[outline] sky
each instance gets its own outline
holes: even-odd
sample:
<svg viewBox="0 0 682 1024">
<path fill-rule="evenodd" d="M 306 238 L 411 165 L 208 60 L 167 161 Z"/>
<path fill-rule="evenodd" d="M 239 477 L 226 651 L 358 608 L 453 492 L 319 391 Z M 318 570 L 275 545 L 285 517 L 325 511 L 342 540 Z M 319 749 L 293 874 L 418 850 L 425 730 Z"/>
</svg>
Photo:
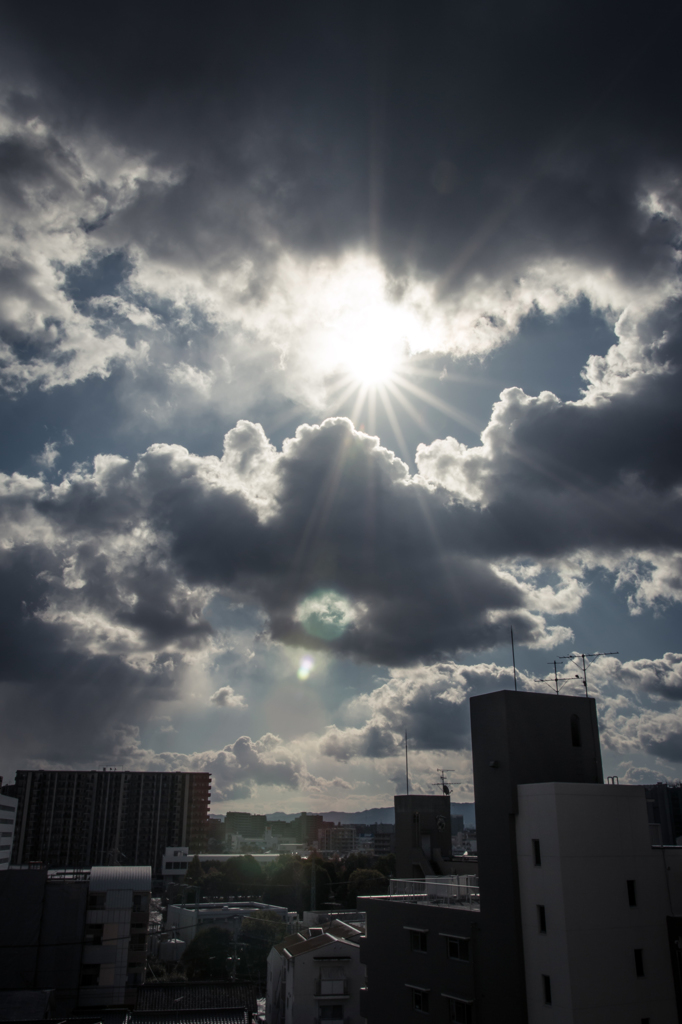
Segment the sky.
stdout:
<svg viewBox="0 0 682 1024">
<path fill-rule="evenodd" d="M 178 18 L 156 3 L 6 5 L 0 35 L 0 517 L 0 771 L 8 780 L 19 767 L 211 771 L 213 811 L 355 810 L 388 805 L 404 788 L 404 734 L 408 734 L 411 790 L 436 793 L 437 770 L 446 769 L 455 801 L 473 800 L 468 698 L 513 684 L 511 630 L 519 687 L 553 695 L 555 668 L 563 693 L 585 694 L 578 654 L 604 652 L 587 669 L 588 693 L 597 699 L 606 774 L 637 784 L 682 776 L 682 475 L 681 334 L 682 144 L 678 74 L 679 6 L 655 0 L 636 19 L 615 3 L 458 0 L 206 4 L 200 0 Z"/>
</svg>

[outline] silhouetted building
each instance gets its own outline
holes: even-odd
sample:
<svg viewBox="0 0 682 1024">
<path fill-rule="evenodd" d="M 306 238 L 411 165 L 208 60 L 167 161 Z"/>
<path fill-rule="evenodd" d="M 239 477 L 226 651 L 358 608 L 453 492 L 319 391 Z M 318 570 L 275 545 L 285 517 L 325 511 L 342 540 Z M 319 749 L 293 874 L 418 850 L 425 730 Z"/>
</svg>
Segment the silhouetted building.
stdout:
<svg viewBox="0 0 682 1024">
<path fill-rule="evenodd" d="M 645 786 L 648 815 L 652 837 L 652 842 L 664 845 L 676 845 L 679 839 L 682 844 L 682 788 L 679 784 L 673 785 L 662 782 L 655 785 L 649 785 Z"/>
<path fill-rule="evenodd" d="M 267 824 L 268 824 L 266 815 L 251 814 L 246 812 L 229 812 L 225 814 L 225 835 L 237 834 L 245 838 L 259 839 L 263 837 Z"/>
<path fill-rule="evenodd" d="M 199 852 L 205 847 L 210 789 L 210 773 L 99 771 L 37 771 L 19 770 L 10 792 L 19 800 L 12 855 L 13 864 L 42 863 L 49 868 L 86 867 L 109 864 L 133 865 L 150 864 L 155 875 L 161 875 L 164 850 L 171 845 L 188 846 L 191 852 Z"/>
<path fill-rule="evenodd" d="M 95 867 L 91 870 L 48 871 L 43 868 L 12 868 L 0 876 L 0 919 L 4 925 L 3 955 L 0 959 L 0 989 L 53 990 L 56 1014 L 69 1014 L 75 1007 L 135 1006 L 137 986 L 144 983 L 150 902 L 151 867 Z"/>
<path fill-rule="evenodd" d="M 310 814 L 304 812 L 291 822 L 294 842 L 311 846 L 317 839 L 318 830 L 324 827 L 324 820 L 322 815 Z"/>
<path fill-rule="evenodd" d="M 450 861 L 452 856 L 450 798 L 442 795 L 395 796 L 395 840 L 396 876 L 407 878 L 419 878 L 447 873 L 444 861 Z"/>
<path fill-rule="evenodd" d="M 369 1024 L 417 1019 L 417 1013 L 428 1013 L 433 1024 L 542 1024 L 550 1020 L 579 1024 L 612 1024 L 677 1021 L 682 1007 L 682 847 L 651 847 L 644 787 L 604 785 L 594 699 L 502 690 L 473 698 L 470 702 L 480 885 L 474 876 L 393 879 L 388 897 L 361 897 L 357 905 L 367 912 L 367 934 L 360 955 L 368 970 L 368 986 L 363 994 L 362 1011 Z"/>
</svg>

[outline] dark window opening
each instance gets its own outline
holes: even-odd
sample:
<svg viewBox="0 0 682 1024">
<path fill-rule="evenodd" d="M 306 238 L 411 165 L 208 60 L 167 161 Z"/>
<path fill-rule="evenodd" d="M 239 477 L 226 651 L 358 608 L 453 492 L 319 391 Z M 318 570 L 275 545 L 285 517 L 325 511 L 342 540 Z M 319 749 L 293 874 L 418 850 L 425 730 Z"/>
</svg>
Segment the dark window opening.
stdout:
<svg viewBox="0 0 682 1024">
<path fill-rule="evenodd" d="M 426 1013 L 429 1013 L 429 994 L 430 993 L 418 990 L 412 990 L 412 1001 L 413 1009 Z"/>
<path fill-rule="evenodd" d="M 581 736 L 581 725 L 579 716 L 576 714 L 572 714 L 570 721 L 571 735 L 572 745 L 575 747 L 582 747 Z"/>
<path fill-rule="evenodd" d="M 538 925 L 540 933 L 546 933 L 547 929 L 546 924 L 546 914 L 544 905 L 537 905 L 538 917 Z"/>
<path fill-rule="evenodd" d="M 639 977 L 644 977 L 643 949 L 634 949 L 635 966 L 636 976 Z"/>
<path fill-rule="evenodd" d="M 320 1015 L 319 1017 L 320 1021 L 326 1020 L 333 1021 L 343 1021 L 343 1011 L 344 1009 L 342 1005 L 320 1005 Z"/>
<path fill-rule="evenodd" d="M 532 839 L 533 847 L 534 862 L 535 866 L 541 866 L 541 856 L 540 843 L 539 839 Z"/>
<path fill-rule="evenodd" d="M 550 976 L 546 975 L 542 975 L 544 1001 L 546 1005 L 552 1005 L 551 984 Z"/>
<path fill-rule="evenodd" d="M 423 952 L 423 953 L 427 952 L 427 942 L 428 936 L 426 932 L 410 931 L 410 942 L 412 951 Z"/>
<path fill-rule="evenodd" d="M 471 1003 L 456 999 L 449 999 L 449 1014 L 448 1019 L 451 1024 L 473 1024 L 473 1007 Z"/>
<path fill-rule="evenodd" d="M 88 895 L 88 909 L 103 909 L 105 905 L 105 893 L 97 893 Z"/>
<path fill-rule="evenodd" d="M 629 906 L 633 907 L 637 906 L 636 893 L 636 889 L 635 880 L 627 880 L 627 886 L 628 900 Z"/>
<path fill-rule="evenodd" d="M 465 961 L 469 961 L 470 957 L 469 944 L 469 940 L 462 938 L 450 938 L 447 939 L 447 952 L 449 958 Z"/>
<path fill-rule="evenodd" d="M 91 965 L 84 965 L 81 970 L 80 984 L 84 987 L 97 986 L 99 982 L 100 966 L 99 964 L 95 964 Z"/>
</svg>

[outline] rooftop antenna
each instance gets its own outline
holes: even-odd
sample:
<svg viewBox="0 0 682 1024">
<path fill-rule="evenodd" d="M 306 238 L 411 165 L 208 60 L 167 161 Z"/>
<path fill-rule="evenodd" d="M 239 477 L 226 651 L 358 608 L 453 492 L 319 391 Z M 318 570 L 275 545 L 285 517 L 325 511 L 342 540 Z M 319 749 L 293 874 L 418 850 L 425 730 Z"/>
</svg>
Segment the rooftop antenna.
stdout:
<svg viewBox="0 0 682 1024">
<path fill-rule="evenodd" d="M 409 796 L 409 779 L 408 756 L 408 735 L 406 730 L 405 732 L 405 761 L 406 783 L 406 788 L 407 796 Z"/>
<path fill-rule="evenodd" d="M 439 778 L 439 784 L 442 790 L 442 794 L 445 796 L 450 796 L 450 789 L 447 783 L 445 778 L 446 774 L 450 772 L 455 771 L 455 769 L 444 769 L 442 768 L 437 770 Z"/>
<path fill-rule="evenodd" d="M 554 675 L 553 680 L 550 678 L 541 679 L 538 681 L 547 683 L 554 686 L 557 695 L 559 695 L 564 682 L 572 681 L 572 680 L 581 678 L 577 675 L 564 677 L 558 677 L 557 672 L 557 663 L 555 659 L 553 662 L 549 662 L 548 664 L 553 664 L 554 668 Z M 562 682 L 562 686 L 559 685 L 560 681 Z"/>
<path fill-rule="evenodd" d="M 587 676 L 586 669 L 589 659 L 595 659 L 601 656 L 616 656 L 619 652 L 614 652 L 577 653 L 565 656 L 560 656 L 559 660 L 571 661 L 577 667 L 582 669 L 583 679 L 583 683 L 585 690 L 585 696 L 588 696 Z M 576 659 L 581 659 L 581 663 Z"/>
<path fill-rule="evenodd" d="M 514 686 L 516 692 L 518 688 L 517 685 L 517 680 L 515 662 L 514 640 L 513 633 L 513 628 L 510 629 L 511 635 L 511 644 L 512 652 L 513 666 Z"/>
</svg>

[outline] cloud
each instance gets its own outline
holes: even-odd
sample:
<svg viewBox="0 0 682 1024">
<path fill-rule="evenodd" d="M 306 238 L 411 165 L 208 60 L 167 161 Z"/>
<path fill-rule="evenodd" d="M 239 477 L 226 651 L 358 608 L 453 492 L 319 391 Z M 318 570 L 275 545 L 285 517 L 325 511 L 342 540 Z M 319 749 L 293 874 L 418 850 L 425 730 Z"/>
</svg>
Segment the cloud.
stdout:
<svg viewBox="0 0 682 1024">
<path fill-rule="evenodd" d="M 225 685 L 214 692 L 210 698 L 210 702 L 220 707 L 243 708 L 248 708 L 242 695 L 236 694 L 230 685 Z"/>
</svg>

